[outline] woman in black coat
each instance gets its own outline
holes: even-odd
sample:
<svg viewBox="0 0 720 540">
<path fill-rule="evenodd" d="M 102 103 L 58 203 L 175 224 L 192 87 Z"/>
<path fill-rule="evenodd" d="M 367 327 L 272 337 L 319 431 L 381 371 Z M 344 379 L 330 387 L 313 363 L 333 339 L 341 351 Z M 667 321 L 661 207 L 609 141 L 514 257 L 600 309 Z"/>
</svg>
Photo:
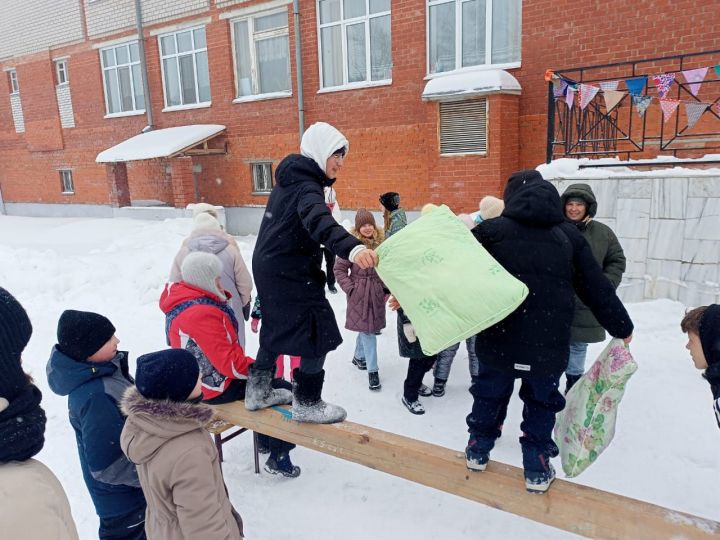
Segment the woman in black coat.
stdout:
<svg viewBox="0 0 720 540">
<path fill-rule="evenodd" d="M 250 369 L 245 405 L 250 411 L 289 401 L 289 395 L 269 387 L 278 353 L 301 357 L 300 369 L 295 369 L 293 395 L 293 419 L 300 422 L 329 423 L 343 421 L 346 412 L 340 407 L 326 403 L 320 398 L 324 379 L 323 367 L 326 354 L 339 346 L 342 341 L 333 311 L 323 292 L 327 278 L 321 268 L 323 245 L 336 255 L 366 268 L 373 267 L 377 261 L 376 252 L 368 249 L 336 222 L 325 203 L 323 188 L 333 184 L 347 154 L 349 142 L 334 126 L 320 122 L 309 127 L 301 140 L 301 155 L 292 154 L 283 159 L 276 172 L 276 184 L 269 198 L 253 255 L 253 270 L 258 296 L 262 298 L 263 322 L 260 333 L 260 347 L 255 364 Z"/>
</svg>

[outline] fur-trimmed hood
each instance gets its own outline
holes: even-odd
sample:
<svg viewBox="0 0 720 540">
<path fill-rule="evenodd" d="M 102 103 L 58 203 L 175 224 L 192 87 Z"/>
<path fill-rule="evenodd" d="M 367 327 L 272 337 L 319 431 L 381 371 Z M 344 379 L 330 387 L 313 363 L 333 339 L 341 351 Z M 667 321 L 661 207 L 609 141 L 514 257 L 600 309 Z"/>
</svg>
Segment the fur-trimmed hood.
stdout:
<svg viewBox="0 0 720 540">
<path fill-rule="evenodd" d="M 137 464 L 144 463 L 151 459 L 158 449 L 168 441 L 196 430 L 204 430 L 207 423 L 212 419 L 214 412 L 212 408 L 202 403 L 178 402 L 148 399 L 141 395 L 135 387 L 130 387 L 125 393 L 121 402 L 121 408 L 127 418 L 121 439 L 121 448 L 131 461 Z"/>
<path fill-rule="evenodd" d="M 382 243 L 385 238 L 383 229 L 376 226 L 374 229 L 375 231 L 371 239 L 366 238 L 358 231 L 353 227 L 349 231 L 353 236 L 359 240 L 369 249 L 375 249 Z"/>
</svg>

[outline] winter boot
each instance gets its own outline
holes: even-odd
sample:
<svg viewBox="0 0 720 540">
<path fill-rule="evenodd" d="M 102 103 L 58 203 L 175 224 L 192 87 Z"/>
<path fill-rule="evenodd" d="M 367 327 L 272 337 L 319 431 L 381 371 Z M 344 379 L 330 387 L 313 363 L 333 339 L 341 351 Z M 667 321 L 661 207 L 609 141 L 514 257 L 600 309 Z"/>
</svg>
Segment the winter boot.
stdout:
<svg viewBox="0 0 720 540">
<path fill-rule="evenodd" d="M 583 375 L 571 375 L 566 373 L 566 378 L 565 395 L 568 395 L 567 394 L 571 388 L 575 385 L 582 376 Z"/>
<path fill-rule="evenodd" d="M 356 366 L 359 370 L 365 370 L 367 369 L 366 360 L 364 359 L 360 359 L 356 357 L 353 357 L 352 364 Z"/>
<path fill-rule="evenodd" d="M 324 380 L 325 370 L 315 374 L 304 373 L 299 369 L 295 369 L 293 373 L 294 378 L 293 393 L 292 419 L 298 422 L 326 424 L 341 422 L 346 418 L 346 412 L 342 407 L 324 402 L 321 398 L 321 394 Z"/>
<path fill-rule="evenodd" d="M 407 400 L 403 395 L 402 402 L 405 406 L 412 414 L 419 415 L 425 414 L 425 410 L 423 405 L 419 400 L 411 401 Z"/>
<path fill-rule="evenodd" d="M 273 374 L 273 369 L 267 370 L 258 369 L 251 365 L 249 371 L 245 395 L 245 406 L 247 410 L 253 411 L 281 404 L 288 404 L 292 402 L 292 394 L 289 390 L 281 389 L 273 389 L 271 385 Z"/>
<path fill-rule="evenodd" d="M 465 450 L 466 464 L 467 468 L 472 471 L 485 471 L 489 459 L 489 453 L 480 451 L 476 446 L 477 442 L 475 439 L 471 439 Z"/>
<path fill-rule="evenodd" d="M 381 385 L 378 372 L 368 372 L 369 380 L 369 389 L 374 391 L 378 391 L 381 389 Z"/>
<path fill-rule="evenodd" d="M 425 385 L 426 384 L 421 384 L 420 389 L 419 387 L 418 393 L 420 396 L 427 397 L 431 396 L 433 393 L 432 389 Z"/>
<path fill-rule="evenodd" d="M 531 493 L 542 494 L 548 490 L 556 475 L 554 468 L 550 462 L 548 461 L 546 470 L 542 472 L 530 471 L 525 471 L 524 473 L 526 486 L 526 490 Z"/>
<path fill-rule="evenodd" d="M 447 381 L 436 378 L 432 390 L 432 395 L 436 397 L 441 397 L 445 395 L 445 386 Z"/>
<path fill-rule="evenodd" d="M 301 473 L 301 468 L 292 464 L 289 453 L 285 452 L 280 452 L 276 454 L 272 453 L 264 465 L 264 470 L 271 474 L 280 474 L 289 478 L 297 478 Z"/>
</svg>

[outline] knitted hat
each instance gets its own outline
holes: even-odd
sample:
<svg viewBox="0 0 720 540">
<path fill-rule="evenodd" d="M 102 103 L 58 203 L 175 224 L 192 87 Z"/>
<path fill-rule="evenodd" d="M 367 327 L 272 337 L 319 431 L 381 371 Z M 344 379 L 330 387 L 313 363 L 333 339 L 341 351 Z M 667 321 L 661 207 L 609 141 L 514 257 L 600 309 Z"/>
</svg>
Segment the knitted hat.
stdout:
<svg viewBox="0 0 720 540">
<path fill-rule="evenodd" d="M 20 360 L 21 354 L 29 341 L 32 333 L 32 325 L 26 312 L 19 302 L 6 290 L 0 287 L 0 395 L 10 401 L 16 397 L 28 383 L 27 378 L 21 367 Z"/>
<path fill-rule="evenodd" d="M 579 197 L 569 197 L 567 198 L 566 199 L 566 203 L 572 203 L 581 204 L 587 207 L 587 203 L 583 198 Z"/>
<path fill-rule="evenodd" d="M 141 355 L 137 360 L 137 367 L 135 377 L 135 385 L 140 394 L 149 399 L 177 401 L 181 402 L 187 400 L 197 383 L 200 371 L 197 360 L 189 351 L 182 349 L 168 349 Z"/>
<path fill-rule="evenodd" d="M 116 330 L 112 323 L 105 317 L 97 313 L 72 310 L 65 310 L 59 320 L 57 330 L 58 347 L 60 351 L 75 360 L 84 361 L 94 354 L 112 338 Z"/>
<path fill-rule="evenodd" d="M 380 203 L 382 204 L 384 208 L 391 212 L 398 209 L 400 204 L 400 195 L 396 192 L 389 192 L 382 194 L 379 198 Z"/>
<path fill-rule="evenodd" d="M 504 202 L 499 198 L 492 196 L 486 196 L 479 202 L 479 208 L 480 214 L 483 220 L 493 219 L 491 218 L 499 217 L 504 209 Z"/>
<path fill-rule="evenodd" d="M 434 210 L 438 208 L 438 206 L 432 203 L 427 203 L 422 207 L 421 211 L 421 215 L 423 216 L 430 213 Z"/>
<path fill-rule="evenodd" d="M 206 213 L 210 215 L 215 218 L 218 218 L 217 207 L 213 205 L 206 203 L 197 203 L 192 206 L 192 212 L 194 218 L 201 214 Z"/>
<path fill-rule="evenodd" d="M 376 223 L 373 214 L 366 209 L 362 208 L 357 211 L 355 218 L 355 230 L 358 231 L 365 225 L 369 224 L 376 228 Z"/>
<path fill-rule="evenodd" d="M 199 213 L 193 220 L 193 231 L 202 230 L 222 230 L 221 225 L 218 220 L 209 213 Z"/>
<path fill-rule="evenodd" d="M 222 300 L 227 300 L 225 292 L 218 288 L 215 282 L 222 272 L 222 263 L 218 257 L 212 253 L 196 251 L 188 254 L 182 263 L 181 270 L 182 280 L 186 283 L 193 285 L 210 293 L 218 297 Z"/>
</svg>

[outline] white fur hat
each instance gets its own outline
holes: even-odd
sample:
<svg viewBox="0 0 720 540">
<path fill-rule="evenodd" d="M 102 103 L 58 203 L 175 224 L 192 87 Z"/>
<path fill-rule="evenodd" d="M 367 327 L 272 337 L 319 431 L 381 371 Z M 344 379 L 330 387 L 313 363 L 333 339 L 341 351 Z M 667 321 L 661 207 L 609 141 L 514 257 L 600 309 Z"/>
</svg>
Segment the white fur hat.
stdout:
<svg viewBox="0 0 720 540">
<path fill-rule="evenodd" d="M 222 272 L 222 263 L 216 255 L 206 252 L 196 251 L 187 255 L 181 266 L 181 275 L 184 282 L 202 289 L 218 297 L 223 300 L 227 299 L 225 293 L 216 286 L 216 278 L 220 276 Z"/>
<path fill-rule="evenodd" d="M 505 206 L 503 200 L 493 196 L 486 196 L 479 202 L 479 208 L 480 214 L 483 220 L 486 220 L 498 217 L 502 214 Z"/>
<path fill-rule="evenodd" d="M 192 208 L 193 218 L 200 214 L 205 213 L 209 214 L 215 218 L 218 218 L 217 207 L 213 205 L 206 203 L 197 203 L 193 205 L 192 204 Z"/>
<path fill-rule="evenodd" d="M 202 230 L 222 230 L 222 227 L 218 220 L 209 213 L 201 213 L 197 214 L 193 220 L 193 231 Z"/>
</svg>

